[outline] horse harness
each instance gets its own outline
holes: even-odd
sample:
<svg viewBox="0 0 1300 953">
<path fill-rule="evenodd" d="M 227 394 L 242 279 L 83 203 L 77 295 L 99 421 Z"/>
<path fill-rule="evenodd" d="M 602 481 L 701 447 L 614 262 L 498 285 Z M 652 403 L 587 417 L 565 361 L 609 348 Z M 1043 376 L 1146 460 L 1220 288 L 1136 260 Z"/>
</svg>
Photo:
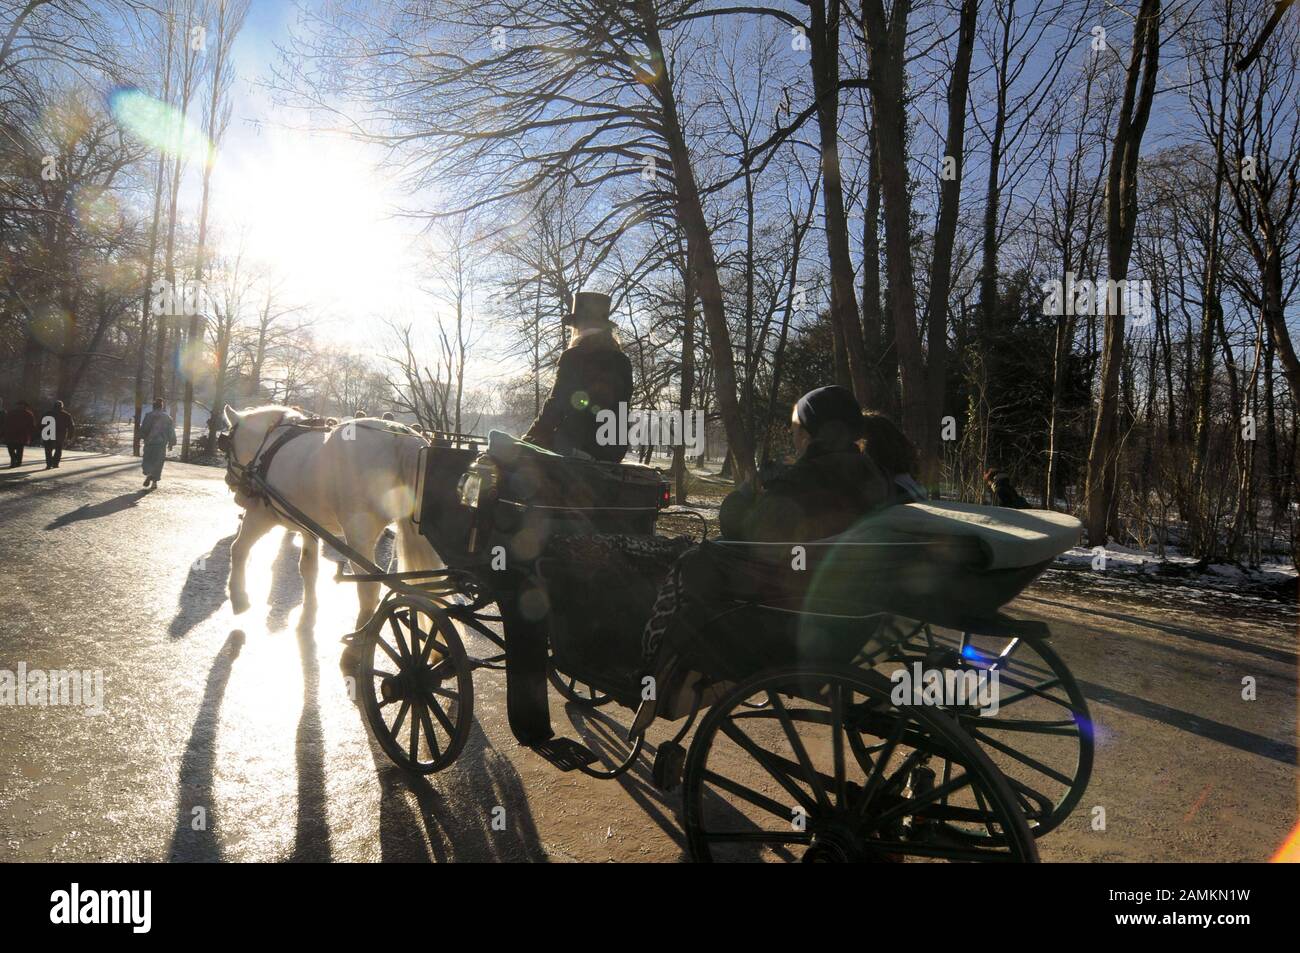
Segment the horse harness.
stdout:
<svg viewBox="0 0 1300 953">
<path fill-rule="evenodd" d="M 270 501 L 263 487 L 268 478 L 269 468 L 275 456 L 285 445 L 298 436 L 308 433 L 325 433 L 333 430 L 336 425 L 325 418 L 317 416 L 286 421 L 287 413 L 282 413 L 276 423 L 267 429 L 260 444 L 247 464 L 240 464 L 234 457 L 234 441 L 238 420 L 227 433 L 219 435 L 218 446 L 227 454 L 227 471 L 225 482 L 235 491 L 251 498 Z M 355 421 L 347 422 L 365 429 L 390 429 L 369 427 Z M 428 440 L 416 431 L 406 428 L 408 432 Z M 271 440 L 276 431 L 282 431 Z"/>
<path fill-rule="evenodd" d="M 227 454 L 227 471 L 225 481 L 236 492 L 255 499 L 268 499 L 263 485 L 267 479 L 270 465 L 278 451 L 296 437 L 306 433 L 327 432 L 333 428 L 324 418 L 315 417 L 285 422 L 286 414 L 282 413 L 276 423 L 267 429 L 260 444 L 247 464 L 240 464 L 234 456 L 234 438 L 238 420 L 229 431 L 219 437 L 218 445 Z M 272 442 L 272 435 L 282 430 Z"/>
</svg>

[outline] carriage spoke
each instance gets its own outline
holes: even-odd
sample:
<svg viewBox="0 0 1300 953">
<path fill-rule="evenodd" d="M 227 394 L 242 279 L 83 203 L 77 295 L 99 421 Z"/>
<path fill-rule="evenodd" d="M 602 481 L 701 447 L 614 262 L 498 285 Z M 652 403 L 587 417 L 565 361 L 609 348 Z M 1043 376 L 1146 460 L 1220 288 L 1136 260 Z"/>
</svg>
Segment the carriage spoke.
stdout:
<svg viewBox="0 0 1300 953">
<path fill-rule="evenodd" d="M 985 735 L 983 731 L 972 728 L 968 732 L 976 740 L 1005 754 L 1059 783 L 1069 787 L 1073 782 L 1072 778 L 1048 766 L 1019 750 L 996 739 Z"/>
<path fill-rule="evenodd" d="M 375 642 L 400 669 L 403 663 L 403 659 L 384 639 L 379 633 L 376 633 Z"/>
<path fill-rule="evenodd" d="M 814 793 L 819 807 L 829 810 L 831 806 L 819 774 L 814 768 L 802 740 L 795 729 L 789 713 L 776 691 L 768 690 L 767 696 L 793 750 Z"/>
<path fill-rule="evenodd" d="M 450 648 L 438 641 L 436 631 L 432 628 L 431 631 L 426 635 L 419 659 L 421 665 L 427 665 L 433 649 L 436 647 L 440 655 L 444 658 L 450 655 Z"/>
<path fill-rule="evenodd" d="M 765 769 L 808 813 L 816 812 L 816 804 L 790 777 L 780 770 L 777 757 L 761 748 L 732 721 L 726 720 L 720 726 L 721 730 Z"/>
<path fill-rule="evenodd" d="M 918 796 L 913 797 L 871 818 L 872 825 L 877 827 L 882 826 L 891 820 L 916 813 L 918 807 L 943 798 L 948 794 L 971 785 L 972 781 L 969 772 L 965 772 L 957 777 Z"/>
<path fill-rule="evenodd" d="M 391 735 L 395 738 L 400 733 L 401 727 L 407 715 L 410 708 L 410 701 L 403 699 L 396 718 L 390 730 Z"/>
<path fill-rule="evenodd" d="M 424 709 L 432 711 L 439 723 L 450 737 L 454 735 L 454 726 L 447 714 L 437 702 L 430 694 L 426 694 L 424 701 Z M 425 727 L 430 727 L 427 723 Z"/>
<path fill-rule="evenodd" d="M 744 785 L 711 771 L 704 771 L 704 780 L 760 808 L 777 817 L 787 820 L 793 815 L 790 808 Z"/>
<path fill-rule="evenodd" d="M 412 715 L 411 722 L 411 732 L 409 738 L 409 747 L 408 749 L 409 759 L 412 764 L 418 764 L 419 760 L 418 756 L 419 734 L 420 721 L 417 713 Z"/>
<path fill-rule="evenodd" d="M 424 728 L 426 738 L 426 742 L 431 754 L 431 760 L 437 760 L 440 756 L 440 751 L 435 732 L 429 717 L 428 704 L 419 705 L 420 721 Z M 453 732 L 448 729 L 448 733 L 451 737 Z"/>
<path fill-rule="evenodd" d="M 1001 699 L 999 707 L 1004 708 L 1030 697 L 1038 697 L 1073 711 L 1070 701 L 1048 693 L 1050 689 L 1061 686 L 1061 679 L 1057 676 L 1032 685 L 1005 674 L 1000 674 L 999 681 L 1021 690 L 1007 698 Z"/>
<path fill-rule="evenodd" d="M 996 837 L 997 835 L 994 830 L 988 807 L 983 794 L 978 787 L 972 787 L 972 792 L 975 798 L 986 831 L 990 837 Z"/>
<path fill-rule="evenodd" d="M 884 779 L 884 773 L 885 767 L 892 756 L 906 728 L 905 721 L 901 717 L 892 729 L 883 747 L 879 752 L 870 775 L 864 787 L 862 801 L 859 807 L 859 814 L 865 814 L 868 807 L 877 793 L 880 786 Z"/>
<path fill-rule="evenodd" d="M 408 649 L 405 637 L 397 620 L 397 614 L 394 614 L 389 617 L 389 623 L 394 633 L 395 638 L 400 654 L 401 660 L 406 660 L 411 654 L 410 648 Z"/>
</svg>

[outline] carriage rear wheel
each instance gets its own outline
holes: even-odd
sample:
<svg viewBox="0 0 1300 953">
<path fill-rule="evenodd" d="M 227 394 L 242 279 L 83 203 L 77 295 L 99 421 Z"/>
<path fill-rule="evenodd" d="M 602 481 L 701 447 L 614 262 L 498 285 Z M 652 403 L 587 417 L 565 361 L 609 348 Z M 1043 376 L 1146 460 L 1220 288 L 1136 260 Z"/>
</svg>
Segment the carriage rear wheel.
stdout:
<svg viewBox="0 0 1300 953">
<path fill-rule="evenodd" d="M 1058 827 L 1076 807 L 1089 784 L 1094 756 L 1094 734 L 1089 710 L 1082 690 L 1061 657 L 1043 640 L 961 633 L 918 624 L 887 652 L 889 662 L 967 673 L 997 672 L 997 711 L 967 705 L 948 709 L 1006 777 L 1036 838 Z"/>
<path fill-rule="evenodd" d="M 893 705 L 888 681 L 880 673 L 851 666 L 828 665 L 763 672 L 741 683 L 706 715 L 690 747 L 684 777 L 684 818 L 690 855 L 696 861 L 801 860 L 807 862 L 901 861 L 911 859 L 959 861 L 1038 861 L 1035 843 L 1010 787 L 977 744 L 943 710 L 934 707 Z M 982 841 L 953 836 L 954 829 L 988 834 Z"/>
<path fill-rule="evenodd" d="M 398 595 L 381 606 L 375 623 L 368 627 L 359 662 L 357 686 L 370 728 L 386 754 L 399 766 L 416 774 L 428 774 L 441 770 L 453 762 L 466 742 L 472 722 L 473 692 L 471 667 L 454 623 L 429 601 Z"/>
</svg>

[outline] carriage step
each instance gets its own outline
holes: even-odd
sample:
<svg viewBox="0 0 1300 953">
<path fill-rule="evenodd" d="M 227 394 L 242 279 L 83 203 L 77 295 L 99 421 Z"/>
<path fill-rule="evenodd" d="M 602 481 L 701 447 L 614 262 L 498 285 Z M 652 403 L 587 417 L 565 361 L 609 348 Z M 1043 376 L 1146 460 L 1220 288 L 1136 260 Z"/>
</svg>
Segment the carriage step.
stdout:
<svg viewBox="0 0 1300 953">
<path fill-rule="evenodd" d="M 528 747 L 560 770 L 565 772 L 580 770 L 597 762 L 597 756 L 581 743 L 569 738 L 552 738 Z"/>
</svg>

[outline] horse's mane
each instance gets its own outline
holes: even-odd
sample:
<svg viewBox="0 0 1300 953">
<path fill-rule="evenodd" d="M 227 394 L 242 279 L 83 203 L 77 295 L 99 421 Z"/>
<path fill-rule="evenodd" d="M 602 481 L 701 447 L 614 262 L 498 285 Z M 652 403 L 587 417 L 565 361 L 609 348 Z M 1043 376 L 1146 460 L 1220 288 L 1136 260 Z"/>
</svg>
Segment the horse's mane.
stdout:
<svg viewBox="0 0 1300 953">
<path fill-rule="evenodd" d="M 284 405 L 267 404 L 243 409 L 238 412 L 241 417 L 272 412 L 284 415 L 285 419 L 307 419 L 311 416 L 298 408 Z"/>
<path fill-rule="evenodd" d="M 317 422 L 332 429 L 350 424 L 364 429 L 385 431 L 390 433 L 423 437 L 418 430 L 400 421 L 392 421 L 376 417 L 363 417 L 338 420 L 308 413 L 296 407 L 283 405 L 267 404 L 238 411 L 241 417 L 259 414 L 275 413 L 283 416 L 283 422 L 297 422 L 313 424 Z"/>
</svg>

